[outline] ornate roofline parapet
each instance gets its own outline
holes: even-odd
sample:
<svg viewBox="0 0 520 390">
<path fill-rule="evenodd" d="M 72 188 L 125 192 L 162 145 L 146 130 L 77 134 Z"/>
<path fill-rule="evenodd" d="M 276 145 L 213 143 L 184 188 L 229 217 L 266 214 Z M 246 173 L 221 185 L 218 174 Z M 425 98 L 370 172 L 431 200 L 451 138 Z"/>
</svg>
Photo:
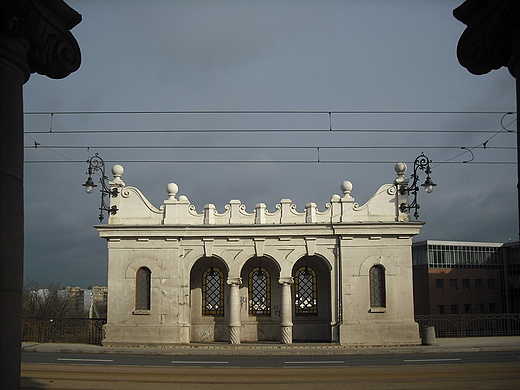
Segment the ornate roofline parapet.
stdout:
<svg viewBox="0 0 520 390">
<path fill-rule="evenodd" d="M 289 199 L 283 199 L 275 207 L 275 211 L 270 212 L 264 203 L 257 204 L 252 212 L 248 212 L 245 205 L 239 200 L 232 200 L 224 208 L 224 212 L 220 213 L 214 204 L 206 204 L 202 212 L 198 213 L 195 207 L 184 194 L 177 197 L 178 185 L 170 182 L 167 186 L 168 198 L 161 207 L 155 208 L 136 187 L 126 187 L 121 179 L 122 167 L 118 166 L 118 176 L 111 182 L 111 186 L 118 186 L 121 196 L 110 198 L 110 207 L 116 206 L 118 211 L 116 215 L 109 216 L 108 225 L 154 225 L 183 226 L 208 225 L 220 226 L 231 225 L 277 225 L 350 223 L 355 222 L 409 222 L 408 213 L 400 211 L 399 206 L 402 202 L 407 202 L 407 196 L 399 193 L 396 187 L 406 181 L 403 177 L 406 170 L 406 165 L 401 163 L 397 171 L 398 177 L 394 183 L 381 186 L 375 194 L 364 204 L 360 206 L 351 195 L 353 187 L 352 183 L 348 181 L 342 182 L 340 187 L 344 195 L 333 195 L 325 206 L 324 210 L 320 211 L 316 203 L 310 202 L 306 204 L 303 211 L 298 211 L 296 205 Z"/>
</svg>

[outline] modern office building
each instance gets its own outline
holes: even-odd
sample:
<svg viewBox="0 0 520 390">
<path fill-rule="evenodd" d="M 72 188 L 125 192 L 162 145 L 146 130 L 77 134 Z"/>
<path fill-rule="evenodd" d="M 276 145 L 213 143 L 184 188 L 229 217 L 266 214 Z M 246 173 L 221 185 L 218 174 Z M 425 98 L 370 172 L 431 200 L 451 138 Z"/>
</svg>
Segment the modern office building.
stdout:
<svg viewBox="0 0 520 390">
<path fill-rule="evenodd" d="M 452 314 L 476 314 L 509 313 L 520 312 L 520 264 L 518 248 L 518 242 L 505 244 L 499 243 L 444 241 L 427 240 L 413 243 L 412 253 L 413 261 L 414 296 L 415 315 Z"/>
</svg>

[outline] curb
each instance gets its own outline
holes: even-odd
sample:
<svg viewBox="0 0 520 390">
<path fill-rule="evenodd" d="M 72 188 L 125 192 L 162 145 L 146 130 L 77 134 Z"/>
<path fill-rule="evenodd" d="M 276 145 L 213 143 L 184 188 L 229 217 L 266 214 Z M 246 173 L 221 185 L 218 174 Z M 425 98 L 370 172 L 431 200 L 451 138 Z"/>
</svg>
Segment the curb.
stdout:
<svg viewBox="0 0 520 390">
<path fill-rule="evenodd" d="M 235 346 L 197 346 L 175 347 L 110 347 L 83 345 L 43 344 L 32 344 L 22 346 L 22 352 L 52 353 L 87 354 L 117 354 L 140 355 L 203 356 L 249 356 L 290 355 L 294 356 L 301 355 L 315 356 L 320 355 L 325 356 L 354 355 L 425 354 L 486 352 L 509 351 L 520 351 L 520 346 L 498 347 L 453 347 L 449 348 L 436 346 L 412 347 L 395 347 L 391 348 L 377 347 L 343 347 L 283 346 L 274 347 L 268 346 L 249 346 L 245 345 Z"/>
</svg>

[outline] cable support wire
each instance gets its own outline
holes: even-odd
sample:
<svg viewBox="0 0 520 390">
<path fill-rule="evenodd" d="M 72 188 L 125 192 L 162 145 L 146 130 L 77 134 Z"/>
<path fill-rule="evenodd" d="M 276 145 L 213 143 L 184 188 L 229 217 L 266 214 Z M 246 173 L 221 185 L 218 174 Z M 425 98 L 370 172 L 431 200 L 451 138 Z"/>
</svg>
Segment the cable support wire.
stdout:
<svg viewBox="0 0 520 390">
<path fill-rule="evenodd" d="M 116 160 L 118 161 L 105 160 L 106 163 L 116 163 L 120 164 L 125 163 L 209 163 L 213 164 L 218 163 L 263 164 L 335 164 L 395 164 L 395 161 L 354 160 L 281 160 Z M 27 164 L 60 163 L 81 163 L 84 161 L 79 161 L 67 159 L 67 161 L 51 160 L 26 160 L 23 162 Z M 507 165 L 516 164 L 516 162 L 498 161 L 478 161 L 471 164 L 502 165 Z M 444 162 L 450 164 L 461 164 L 458 162 Z M 413 161 L 408 161 L 407 164 L 413 164 Z"/>
<path fill-rule="evenodd" d="M 502 124 L 504 120 L 507 115 L 513 115 L 513 112 L 506 112 L 501 118 L 500 122 L 501 130 L 495 131 L 493 135 L 485 141 L 473 147 L 459 147 L 464 151 L 449 159 L 435 165 L 432 167 L 434 168 L 449 162 L 469 152 L 471 155 L 471 159 L 462 161 L 462 163 L 474 163 L 474 157 L 473 150 L 481 147 L 484 149 L 491 149 L 491 147 L 487 146 L 488 142 L 501 133 L 514 133 L 514 131 L 507 128 L 516 121 L 517 121 L 517 117 L 511 121 L 506 125 Z M 512 149 L 517 149 L 513 147 Z"/>
<path fill-rule="evenodd" d="M 322 114 L 326 115 L 339 114 L 415 114 L 421 115 L 438 114 L 444 115 L 455 114 L 504 114 L 504 111 L 450 111 L 392 110 L 340 110 L 336 111 L 326 110 L 176 110 L 142 111 L 116 111 L 30 111 L 23 113 L 26 115 L 113 115 L 164 114 Z"/>
<path fill-rule="evenodd" d="M 70 145 L 46 145 L 45 149 L 85 149 L 89 148 L 96 149 L 180 149 L 212 149 L 217 150 L 221 149 L 244 150 L 249 150 L 253 149 L 262 150 L 285 150 L 289 149 L 298 150 L 308 150 L 325 149 L 330 150 L 341 149 L 389 149 L 393 150 L 404 149 L 461 149 L 460 147 L 452 146 L 267 146 L 255 146 L 241 145 L 237 146 L 225 145 L 173 145 L 112 145 L 88 146 Z M 516 150 L 516 147 L 500 146 L 482 147 L 486 149 Z M 35 149 L 42 144 L 36 142 L 35 145 L 27 145 L 23 147 L 26 149 Z"/>
<path fill-rule="evenodd" d="M 35 144 L 31 147 L 34 148 L 36 148 L 41 147 L 52 152 L 68 161 L 76 164 L 82 166 L 80 167 L 84 167 L 84 164 L 80 164 L 80 163 L 71 159 L 64 155 L 57 152 L 50 147 L 43 145 L 35 140 L 31 137 L 26 134 L 34 143 Z"/>
<path fill-rule="evenodd" d="M 325 131 L 348 132 L 411 133 L 489 133 L 494 134 L 484 142 L 473 147 L 460 147 L 464 151 L 434 166 L 436 167 L 448 163 L 467 152 L 471 153 L 471 159 L 463 161 L 463 163 L 496 164 L 515 164 L 511 162 L 474 162 L 473 150 L 481 147 L 485 149 L 515 149 L 507 147 L 489 147 L 488 142 L 502 132 L 515 133 L 515 131 L 506 128 L 516 121 L 516 118 L 507 125 L 502 124 L 506 116 L 515 112 L 478 111 L 339 111 L 263 111 L 256 110 L 252 111 L 103 111 L 99 111 L 27 112 L 26 115 L 50 115 L 50 124 L 49 131 L 29 131 L 24 133 L 34 142 L 34 148 L 41 146 L 49 150 L 70 162 L 79 163 L 53 150 L 53 148 L 60 149 L 83 149 L 83 146 L 69 146 L 63 145 L 47 147 L 42 145 L 32 138 L 29 134 L 73 134 L 106 133 L 202 133 L 263 132 L 321 132 Z M 54 115 L 86 115 L 88 114 L 327 114 L 329 121 L 329 129 L 164 129 L 132 130 L 127 129 L 113 130 L 53 130 Z M 414 129 L 410 130 L 400 129 L 332 129 L 332 113 L 337 114 L 503 114 L 500 123 L 501 127 L 500 131 L 492 130 L 472 130 Z M 290 146 L 284 147 L 278 146 L 161 146 L 102 146 L 97 148 L 110 149 L 160 149 L 284 149 L 316 149 L 318 153 L 318 161 L 312 160 L 263 160 L 259 161 L 225 160 L 129 160 L 125 162 L 160 163 L 290 163 L 296 164 L 303 163 L 385 163 L 390 163 L 385 161 L 324 161 L 320 159 L 319 153 L 320 148 L 325 149 L 379 149 L 396 148 L 391 146 L 358 147 L 352 146 L 338 147 Z M 404 149 L 416 148 L 421 149 L 454 149 L 459 147 L 400 147 Z M 63 161 L 43 160 L 29 160 L 25 163 L 58 163 Z"/>
<path fill-rule="evenodd" d="M 236 133 L 242 133 L 297 132 L 352 132 L 375 133 L 455 133 L 494 134 L 497 130 L 455 130 L 433 129 L 346 129 L 344 128 L 338 129 L 260 129 L 251 129 L 143 129 L 139 130 L 133 129 L 92 130 L 52 130 L 26 131 L 25 134 L 101 134 L 140 133 L 144 134 L 149 133 Z"/>
</svg>

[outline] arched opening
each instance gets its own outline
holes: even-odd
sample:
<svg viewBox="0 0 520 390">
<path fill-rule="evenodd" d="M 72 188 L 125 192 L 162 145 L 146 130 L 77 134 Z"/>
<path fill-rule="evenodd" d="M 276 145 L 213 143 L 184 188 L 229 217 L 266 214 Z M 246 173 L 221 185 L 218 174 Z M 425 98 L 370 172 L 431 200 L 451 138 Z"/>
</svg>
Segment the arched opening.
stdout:
<svg viewBox="0 0 520 390">
<path fill-rule="evenodd" d="M 279 323 L 280 323 L 280 304 L 281 287 L 278 282 L 280 275 L 280 269 L 278 263 L 269 257 L 264 256 L 250 258 L 243 266 L 241 272 L 243 283 L 240 290 L 241 301 L 248 304 L 242 306 L 241 315 L 242 328 L 241 335 L 242 341 L 250 342 L 259 341 L 279 341 L 280 337 Z"/>
<path fill-rule="evenodd" d="M 371 307 L 378 308 L 386 308 L 386 291 L 385 270 L 382 265 L 374 265 L 370 270 L 369 274 L 370 282 L 370 301 Z"/>
<path fill-rule="evenodd" d="M 197 342 L 227 341 L 229 337 L 227 325 L 227 315 L 228 287 L 226 283 L 228 272 L 227 266 L 221 259 L 214 257 L 204 257 L 197 260 L 193 266 L 190 273 L 190 341 Z"/>
<path fill-rule="evenodd" d="M 137 270 L 136 275 L 136 289 L 135 310 L 151 310 L 151 270 L 146 267 L 142 267 Z"/>
<path fill-rule="evenodd" d="M 331 273 L 329 265 L 325 260 L 318 256 L 304 256 L 297 261 L 293 267 L 292 275 L 294 279 L 293 294 L 293 341 L 313 341 L 330 342 L 332 337 L 331 324 Z"/>
</svg>

